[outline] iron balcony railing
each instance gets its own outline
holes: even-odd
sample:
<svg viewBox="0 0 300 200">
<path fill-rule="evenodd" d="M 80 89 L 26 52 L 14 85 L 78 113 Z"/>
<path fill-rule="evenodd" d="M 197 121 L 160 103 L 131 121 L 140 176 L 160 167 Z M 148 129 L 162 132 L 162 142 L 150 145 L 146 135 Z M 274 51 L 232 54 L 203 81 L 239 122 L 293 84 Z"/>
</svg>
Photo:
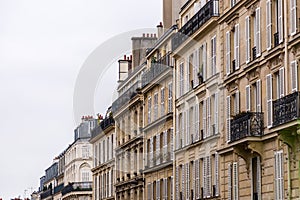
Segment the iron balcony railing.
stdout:
<svg viewBox="0 0 300 200">
<path fill-rule="evenodd" d="M 99 135 L 103 131 L 109 127 L 114 125 L 115 123 L 115 121 L 113 117 L 111 116 L 109 117 L 108 117 L 102 120 L 92 131 L 92 135 L 91 137 L 93 138 Z"/>
<path fill-rule="evenodd" d="M 219 16 L 219 0 L 210 0 L 181 28 L 174 36 L 172 39 L 172 48 L 173 52 L 176 49 L 193 34 L 210 19 L 215 16 Z"/>
<path fill-rule="evenodd" d="M 231 136 L 230 141 L 232 142 L 251 136 L 262 136 L 263 134 L 263 129 L 264 125 L 263 120 L 263 113 L 259 112 L 246 112 L 237 115 L 231 120 L 231 124 L 230 128 Z"/>
<path fill-rule="evenodd" d="M 52 195 L 52 189 L 49 189 L 44 192 L 40 194 L 42 195 L 40 195 L 42 200 L 43 199 L 44 199 Z"/>
<path fill-rule="evenodd" d="M 273 102 L 273 126 L 278 126 L 296 119 L 300 117 L 299 114 L 299 92 L 295 92 L 293 93 L 288 95 L 274 101 Z"/>
<path fill-rule="evenodd" d="M 54 188 L 54 194 L 59 193 L 57 192 L 61 192 L 64 187 L 64 183 L 63 183 L 59 185 Z"/>
<path fill-rule="evenodd" d="M 92 182 L 73 182 L 75 183 L 70 183 L 62 189 L 62 195 L 65 195 L 72 192 L 85 191 L 92 191 Z"/>
<path fill-rule="evenodd" d="M 133 84 L 130 88 L 119 97 L 118 97 L 116 101 L 113 102 L 112 107 L 112 112 L 114 113 L 116 111 L 124 105 L 126 105 L 132 98 L 136 96 L 137 92 L 137 89 L 140 88 L 140 81 L 137 81 L 137 82 Z"/>
<path fill-rule="evenodd" d="M 169 70 L 170 62 L 170 53 L 168 53 L 157 61 L 156 61 L 152 63 L 151 62 L 151 66 L 149 70 L 145 72 L 142 76 L 142 88 L 149 84 L 150 83 L 161 74 L 167 70 L 168 68 Z"/>
</svg>

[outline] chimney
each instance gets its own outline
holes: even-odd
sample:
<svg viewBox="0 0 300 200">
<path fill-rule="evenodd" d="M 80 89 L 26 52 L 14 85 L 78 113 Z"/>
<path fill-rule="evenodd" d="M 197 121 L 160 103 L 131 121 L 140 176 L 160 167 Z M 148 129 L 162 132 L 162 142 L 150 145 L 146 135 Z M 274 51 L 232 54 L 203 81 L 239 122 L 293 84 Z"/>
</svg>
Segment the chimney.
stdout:
<svg viewBox="0 0 300 200">
<path fill-rule="evenodd" d="M 157 25 L 157 30 L 158 38 L 160 38 L 163 34 L 164 30 L 163 32 L 163 26 L 161 21 L 159 25 Z"/>
</svg>

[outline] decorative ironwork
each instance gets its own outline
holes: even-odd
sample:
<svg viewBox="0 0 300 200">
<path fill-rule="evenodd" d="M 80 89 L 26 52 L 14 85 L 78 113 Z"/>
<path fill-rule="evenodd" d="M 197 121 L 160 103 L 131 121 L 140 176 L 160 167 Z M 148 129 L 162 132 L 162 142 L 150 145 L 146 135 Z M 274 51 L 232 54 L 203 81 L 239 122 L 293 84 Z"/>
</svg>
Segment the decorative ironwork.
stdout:
<svg viewBox="0 0 300 200">
<path fill-rule="evenodd" d="M 274 101 L 273 102 L 273 126 L 277 126 L 291 121 L 300 117 L 299 114 L 299 92 L 295 92 L 293 93 L 281 98 Z"/>
<path fill-rule="evenodd" d="M 179 47 L 184 41 L 194 33 L 203 25 L 210 19 L 215 16 L 219 16 L 219 0 L 210 0 L 181 28 L 174 36 L 172 39 L 172 49 L 173 51 Z"/>
<path fill-rule="evenodd" d="M 161 74 L 166 71 L 166 70 L 170 68 L 170 53 L 168 53 L 157 61 L 151 63 L 151 66 L 149 70 L 145 72 L 142 76 L 142 87 L 144 87 L 150 83 Z"/>
<path fill-rule="evenodd" d="M 137 82 L 133 84 L 130 88 L 119 97 L 118 96 L 117 100 L 113 102 L 112 107 L 112 111 L 113 113 L 123 106 L 124 105 L 126 105 L 131 99 L 137 95 L 137 89 L 140 88 L 140 81 L 137 81 Z"/>
<path fill-rule="evenodd" d="M 231 142 L 235 141 L 251 136 L 262 136 L 263 134 L 263 113 L 257 112 L 246 112 L 237 115 L 231 121 Z"/>
<path fill-rule="evenodd" d="M 69 183 L 69 185 L 65 186 L 62 190 L 62 195 L 65 195 L 71 192 L 82 191 L 92 191 L 92 182 L 75 182 L 73 183 Z"/>
<path fill-rule="evenodd" d="M 93 138 L 100 134 L 101 133 L 106 129 L 109 127 L 114 125 L 115 123 L 115 121 L 111 115 L 110 117 L 103 119 L 92 131 L 92 135 L 91 137 Z"/>
<path fill-rule="evenodd" d="M 58 193 L 58 192 L 62 191 L 62 190 L 64 187 L 64 183 L 63 183 L 59 185 L 54 188 L 54 194 Z"/>
<path fill-rule="evenodd" d="M 52 195 L 52 189 L 49 189 L 44 192 L 40 194 L 42 195 L 40 195 L 42 200 L 43 199 L 44 199 Z"/>
</svg>

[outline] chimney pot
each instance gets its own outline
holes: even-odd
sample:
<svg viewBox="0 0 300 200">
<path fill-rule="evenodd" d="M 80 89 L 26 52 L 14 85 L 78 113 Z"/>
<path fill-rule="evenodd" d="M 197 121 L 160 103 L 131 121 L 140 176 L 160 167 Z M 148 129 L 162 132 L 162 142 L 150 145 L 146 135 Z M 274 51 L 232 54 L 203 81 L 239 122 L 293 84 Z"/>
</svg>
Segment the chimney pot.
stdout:
<svg viewBox="0 0 300 200">
<path fill-rule="evenodd" d="M 130 55 L 130 60 L 132 60 L 132 55 Z"/>
<path fill-rule="evenodd" d="M 147 37 L 149 37 L 149 33 L 147 33 Z"/>
<path fill-rule="evenodd" d="M 124 55 L 124 60 L 126 60 L 126 55 Z"/>
<path fill-rule="evenodd" d="M 143 33 L 143 37 L 145 37 L 145 33 Z"/>
</svg>

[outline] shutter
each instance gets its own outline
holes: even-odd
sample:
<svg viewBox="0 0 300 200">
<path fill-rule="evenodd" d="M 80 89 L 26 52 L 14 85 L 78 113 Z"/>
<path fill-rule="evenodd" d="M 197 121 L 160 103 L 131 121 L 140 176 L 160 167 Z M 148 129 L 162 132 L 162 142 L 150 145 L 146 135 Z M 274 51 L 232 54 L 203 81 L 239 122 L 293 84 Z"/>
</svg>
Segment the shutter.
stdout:
<svg viewBox="0 0 300 200">
<path fill-rule="evenodd" d="M 185 166 L 183 163 L 182 168 L 182 185 L 181 189 L 182 193 L 182 199 L 185 199 L 185 181 L 186 177 L 185 170 Z"/>
<path fill-rule="evenodd" d="M 197 180 L 196 175 L 196 160 L 194 160 L 193 163 L 192 167 L 193 166 L 192 178 L 191 182 L 193 182 L 193 188 L 192 186 L 193 194 L 192 199 L 195 199 L 196 195 L 196 184 Z"/>
<path fill-rule="evenodd" d="M 257 112 L 261 112 L 261 81 L 260 79 L 256 81 L 256 110 Z"/>
<path fill-rule="evenodd" d="M 190 133 L 191 135 L 190 130 L 190 125 L 191 127 L 190 122 L 190 113 L 188 112 L 190 112 L 189 108 L 186 112 L 186 145 L 187 147 L 190 143 Z"/>
<path fill-rule="evenodd" d="M 231 114 L 230 109 L 230 96 L 227 96 L 226 99 L 226 116 L 227 132 L 227 142 L 230 142 L 231 138 L 230 131 L 230 112 Z"/>
<path fill-rule="evenodd" d="M 176 139 L 176 149 L 177 151 L 180 147 L 179 148 L 180 141 L 179 132 L 180 132 L 179 128 L 180 130 L 179 123 L 180 125 L 179 119 L 179 115 L 176 115 L 176 137 L 175 135 Z"/>
<path fill-rule="evenodd" d="M 246 43 L 246 63 L 249 63 L 250 61 L 251 54 L 250 53 L 251 41 L 250 37 L 251 39 L 250 30 L 250 18 L 248 15 L 245 19 L 245 27 L 246 31 L 245 29 Z"/>
<path fill-rule="evenodd" d="M 279 94 L 280 98 L 284 97 L 285 80 L 284 75 L 284 69 L 283 67 L 279 69 L 279 89 L 280 93 Z"/>
<path fill-rule="evenodd" d="M 233 165 L 233 200 L 238 200 L 238 183 L 239 185 L 238 180 L 238 166 L 237 162 L 234 162 Z"/>
<path fill-rule="evenodd" d="M 230 73 L 231 64 L 230 51 L 230 31 L 227 31 L 226 34 L 226 74 L 229 75 Z"/>
<path fill-rule="evenodd" d="M 217 74 L 216 73 L 216 36 L 214 36 L 211 40 L 211 75 Z"/>
<path fill-rule="evenodd" d="M 166 200 L 168 199 L 168 181 L 167 183 L 168 179 L 166 178 L 164 178 L 163 181 L 163 199 Z"/>
<path fill-rule="evenodd" d="M 296 4 L 296 0 L 290 0 L 290 4 L 291 14 L 290 19 L 291 17 L 290 24 L 291 22 L 290 26 L 290 30 L 292 36 L 293 35 L 296 33 L 297 27 L 297 15 Z"/>
<path fill-rule="evenodd" d="M 170 148 L 171 160 L 173 160 L 174 153 L 173 140 L 173 127 L 171 127 L 170 130 Z"/>
<path fill-rule="evenodd" d="M 212 183 L 211 185 L 212 181 L 212 176 L 211 171 L 212 173 L 211 166 L 211 158 L 209 155 L 207 158 L 207 196 L 210 197 L 211 197 L 211 193 Z"/>
<path fill-rule="evenodd" d="M 215 195 L 218 196 L 219 196 L 219 157 L 218 153 L 215 153 L 215 180 L 214 178 L 215 182 L 214 184 L 215 186 Z"/>
<path fill-rule="evenodd" d="M 267 37 L 267 41 L 266 39 L 267 45 L 267 50 L 270 50 L 272 45 L 272 16 L 271 12 L 272 14 L 271 0 L 267 0 L 266 5 L 266 22 L 267 28 L 266 26 L 267 30 L 266 29 Z"/>
<path fill-rule="evenodd" d="M 298 91 L 298 72 L 297 65 L 297 61 L 292 61 L 290 67 L 291 65 L 291 80 L 292 92 Z"/>
<path fill-rule="evenodd" d="M 239 114 L 240 110 L 240 93 L 238 89 L 235 93 L 235 97 L 234 108 L 234 112 L 236 115 Z"/>
<path fill-rule="evenodd" d="M 186 174 L 186 199 L 189 200 L 190 196 L 189 197 L 190 193 L 190 168 L 189 163 L 186 163 L 186 168 L 185 166 Z"/>
<path fill-rule="evenodd" d="M 153 165 L 153 153 L 154 148 L 153 144 L 154 146 L 153 137 L 151 137 L 150 140 L 150 167 L 154 166 Z"/>
<path fill-rule="evenodd" d="M 182 112 L 182 120 L 181 120 L 182 122 L 181 127 L 182 125 L 181 130 L 182 128 L 181 137 L 181 147 L 184 147 L 185 145 L 185 133 L 186 129 L 185 131 L 186 127 L 186 112 L 184 112 L 186 111 Z"/>
<path fill-rule="evenodd" d="M 246 111 L 250 111 L 251 109 L 251 98 L 250 85 L 247 85 L 246 88 Z"/>
<path fill-rule="evenodd" d="M 160 200 L 160 180 L 157 180 L 156 183 L 156 199 L 159 200 Z"/>
<path fill-rule="evenodd" d="M 200 197 L 200 168 L 199 170 L 200 164 L 200 159 L 197 159 L 195 163 L 195 169 L 196 173 L 195 177 L 196 177 L 195 194 L 195 196 L 198 200 Z"/>
<path fill-rule="evenodd" d="M 228 198 L 226 199 L 231 200 L 232 200 L 232 164 L 228 164 Z"/>
<path fill-rule="evenodd" d="M 170 199 L 173 200 L 173 183 L 174 179 L 173 181 L 173 176 L 171 176 L 170 185 Z"/>
<path fill-rule="evenodd" d="M 175 173 L 175 196 L 176 200 L 179 200 L 180 199 L 180 195 L 179 182 L 179 168 L 177 165 Z"/>
<path fill-rule="evenodd" d="M 237 71 L 239 68 L 239 56 L 240 58 L 239 53 L 239 24 L 237 24 L 235 25 L 234 40 L 234 48 L 235 46 L 234 53 L 234 57 L 236 65 L 235 68 Z"/>
<path fill-rule="evenodd" d="M 273 121 L 272 114 L 272 75 L 270 74 L 269 73 L 266 77 L 266 85 L 267 101 L 267 126 L 270 128 L 272 125 L 272 119 Z"/>
<path fill-rule="evenodd" d="M 194 112 L 195 116 L 194 120 L 195 118 L 195 141 L 199 141 L 199 104 L 196 104 L 194 107 Z"/>
<path fill-rule="evenodd" d="M 256 177 L 257 181 L 257 186 L 258 200 L 259 200 L 263 199 L 261 197 L 261 161 L 259 155 L 257 158 L 257 179 Z"/>
<path fill-rule="evenodd" d="M 207 99 L 207 132 L 206 136 L 208 137 L 211 136 L 211 99 L 209 96 Z"/>
<path fill-rule="evenodd" d="M 284 198 L 284 188 L 283 171 L 283 152 L 282 150 L 280 151 L 275 152 L 275 196 L 276 200 L 283 200 Z"/>
<path fill-rule="evenodd" d="M 156 165 L 159 165 L 160 163 L 160 134 L 157 134 L 156 137 Z"/>
<path fill-rule="evenodd" d="M 186 70 L 186 89 L 184 93 L 188 92 L 190 89 L 190 77 L 189 79 L 190 73 L 191 73 L 189 69 L 191 60 L 190 61 L 190 57 L 189 55 L 187 59 Z"/>
<path fill-rule="evenodd" d="M 203 178 L 202 176 L 203 180 L 203 196 L 204 198 L 207 197 L 207 163 L 206 165 L 207 161 L 205 156 L 203 159 L 203 169 L 202 167 L 203 171 Z"/>
<path fill-rule="evenodd" d="M 147 186 L 147 200 L 151 200 L 151 183 L 148 183 Z"/>
<path fill-rule="evenodd" d="M 206 47 L 207 46 L 206 43 L 204 43 L 203 46 L 203 57 L 202 55 L 203 61 L 203 81 L 207 80 L 206 79 L 207 73 L 207 55 L 206 50 L 207 52 Z"/>
<path fill-rule="evenodd" d="M 203 121 L 203 138 L 205 139 L 207 134 L 206 133 L 206 129 L 207 131 L 206 126 L 206 99 L 204 99 L 203 102 L 203 111 L 202 115 Z"/>
<path fill-rule="evenodd" d="M 216 92 L 215 95 L 214 110 L 215 114 L 214 118 L 215 130 L 214 134 L 218 134 L 219 132 L 219 127 L 218 122 L 219 124 L 218 119 L 219 119 L 218 112 L 219 105 L 218 98 L 218 92 Z"/>
<path fill-rule="evenodd" d="M 280 44 L 283 40 L 283 5 L 282 7 L 283 3 L 282 5 L 283 1 L 282 0 L 278 0 L 278 30 L 279 38 L 279 42 Z"/>
<path fill-rule="evenodd" d="M 256 15 L 255 21 L 256 19 L 256 29 L 255 27 L 256 33 L 256 56 L 260 56 L 261 54 L 261 40 L 260 25 L 260 7 L 256 8 L 256 13 L 255 17 Z"/>
<path fill-rule="evenodd" d="M 153 184 L 154 183 L 151 183 L 150 188 L 150 196 L 151 198 L 150 199 L 152 200 L 154 196 L 153 191 L 154 191 Z"/>
</svg>

